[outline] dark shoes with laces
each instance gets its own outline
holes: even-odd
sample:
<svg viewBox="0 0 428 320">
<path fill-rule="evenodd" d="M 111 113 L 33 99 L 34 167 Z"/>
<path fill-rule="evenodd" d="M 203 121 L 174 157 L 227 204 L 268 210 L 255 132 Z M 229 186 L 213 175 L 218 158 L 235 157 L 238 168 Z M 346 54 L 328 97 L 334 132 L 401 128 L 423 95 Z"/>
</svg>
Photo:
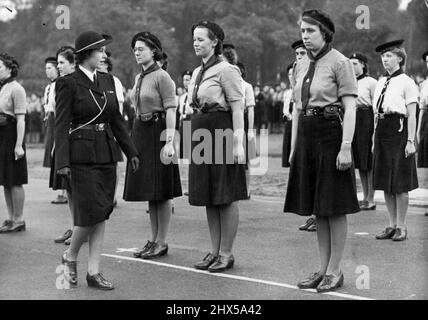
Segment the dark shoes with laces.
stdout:
<svg viewBox="0 0 428 320">
<path fill-rule="evenodd" d="M 399 227 L 388 227 L 380 233 L 381 234 L 376 235 L 376 239 L 379 240 L 388 240 L 390 239 L 397 242 L 406 240 L 407 238 L 407 229 Z"/>
<path fill-rule="evenodd" d="M 312 217 L 310 217 L 304 224 L 298 227 L 299 230 L 302 231 L 306 231 L 313 232 L 317 230 L 316 225 L 316 219 Z"/>
<path fill-rule="evenodd" d="M 55 243 L 63 243 L 69 239 L 71 239 L 72 235 L 72 233 L 73 233 L 71 229 L 68 229 L 64 234 L 59 237 L 55 239 L 54 240 Z"/>
<path fill-rule="evenodd" d="M 154 259 L 167 255 L 168 251 L 168 245 L 166 244 L 162 246 L 155 242 L 152 242 L 152 244 L 149 249 L 145 253 L 141 254 L 140 258 L 147 260 L 150 259 Z"/>
<path fill-rule="evenodd" d="M 202 259 L 202 260 L 194 265 L 195 268 L 199 270 L 206 270 L 212 273 L 217 273 L 225 271 L 232 268 L 234 265 L 235 260 L 233 254 L 228 257 L 222 255 L 214 256 L 213 254 L 209 253 Z"/>
<path fill-rule="evenodd" d="M 309 277 L 302 280 L 297 284 L 298 288 L 303 289 L 315 289 L 319 293 L 333 291 L 343 286 L 344 280 L 343 272 L 341 271 L 339 275 L 336 276 L 332 274 L 330 275 L 324 275 L 319 272 L 313 273 Z"/>
<path fill-rule="evenodd" d="M 25 221 L 15 222 L 11 220 L 6 220 L 0 228 L 0 233 L 12 233 L 17 232 L 24 231 L 26 230 L 26 226 Z"/>
<path fill-rule="evenodd" d="M 114 289 L 114 287 L 112 283 L 104 278 L 102 274 L 100 273 L 93 275 L 89 275 L 89 272 L 86 277 L 87 282 L 88 286 L 89 287 L 101 290 L 109 291 Z"/>
<path fill-rule="evenodd" d="M 137 251 L 138 252 L 134 252 L 133 256 L 136 258 L 140 258 L 150 250 L 152 246 L 155 242 L 148 240 L 146 244 L 142 249 Z"/>
</svg>

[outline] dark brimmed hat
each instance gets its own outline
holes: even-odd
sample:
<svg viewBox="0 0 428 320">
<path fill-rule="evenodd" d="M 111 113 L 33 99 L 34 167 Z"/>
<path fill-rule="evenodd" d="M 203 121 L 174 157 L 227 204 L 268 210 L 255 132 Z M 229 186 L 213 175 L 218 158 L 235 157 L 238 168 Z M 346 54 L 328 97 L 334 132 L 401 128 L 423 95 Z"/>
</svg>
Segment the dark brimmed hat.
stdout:
<svg viewBox="0 0 428 320">
<path fill-rule="evenodd" d="M 102 35 L 96 32 L 92 31 L 86 31 L 79 35 L 75 41 L 75 53 L 79 53 L 83 51 L 91 50 L 95 50 L 100 48 L 112 42 L 113 38 L 109 35 L 103 34 Z"/>
<path fill-rule="evenodd" d="M 182 78 L 187 75 L 192 76 L 193 72 L 189 70 L 185 70 L 182 74 L 181 76 Z"/>
<path fill-rule="evenodd" d="M 162 45 L 159 39 L 153 34 L 147 31 L 143 31 L 145 32 L 140 32 L 134 35 L 131 42 L 131 47 L 134 48 L 136 43 L 138 39 L 143 39 L 143 40 L 148 42 L 149 43 L 154 47 L 159 50 L 162 51 Z"/>
<path fill-rule="evenodd" d="M 383 53 L 387 51 L 389 51 L 394 48 L 401 48 L 403 43 L 404 43 L 404 40 L 400 39 L 401 40 L 396 40 L 387 42 L 376 47 L 375 50 L 378 53 Z"/>
<path fill-rule="evenodd" d="M 192 35 L 197 26 L 198 27 L 204 27 L 212 31 L 217 38 L 222 41 L 224 41 L 225 35 L 223 29 L 217 24 L 213 22 L 211 22 L 207 20 L 202 20 L 192 26 Z"/>
<path fill-rule="evenodd" d="M 428 51 L 427 51 L 422 54 L 422 58 L 425 62 L 426 60 L 427 55 L 428 57 Z"/>
<path fill-rule="evenodd" d="M 292 43 L 291 47 L 295 50 L 301 47 L 302 47 L 306 49 L 304 45 L 303 40 L 299 39 L 301 40 L 298 40 Z"/>
<path fill-rule="evenodd" d="M 309 10 L 305 10 L 302 15 L 302 18 L 307 17 L 311 18 L 324 26 L 333 33 L 335 33 L 335 27 L 333 22 L 329 16 L 328 14 L 321 10 L 313 9 Z"/>
<path fill-rule="evenodd" d="M 228 49 L 232 49 L 236 50 L 235 46 L 233 44 L 227 43 L 228 44 L 223 44 L 223 50 Z"/>
<path fill-rule="evenodd" d="M 351 59 L 357 59 L 361 61 L 361 62 L 368 63 L 368 59 L 364 54 L 360 53 L 354 53 L 348 58 Z"/>
<path fill-rule="evenodd" d="M 45 60 L 45 64 L 50 63 L 54 64 L 56 66 L 58 62 L 57 61 L 56 57 L 47 57 Z"/>
</svg>

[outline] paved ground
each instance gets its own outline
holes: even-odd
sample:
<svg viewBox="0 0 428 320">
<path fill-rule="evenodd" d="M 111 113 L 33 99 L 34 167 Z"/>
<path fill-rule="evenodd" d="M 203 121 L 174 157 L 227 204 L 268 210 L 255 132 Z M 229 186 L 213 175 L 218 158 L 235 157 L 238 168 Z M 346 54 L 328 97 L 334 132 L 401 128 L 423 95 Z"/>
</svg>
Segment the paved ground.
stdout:
<svg viewBox="0 0 428 320">
<path fill-rule="evenodd" d="M 120 202 L 107 227 L 102 266 L 104 274 L 115 283 L 117 289 L 112 292 L 105 293 L 88 289 L 84 280 L 87 257 L 87 245 L 82 249 L 78 271 L 80 283 L 76 289 L 62 290 L 57 288 L 57 279 L 60 275 L 60 255 L 66 247 L 52 243 L 52 239 L 67 229 L 68 213 L 66 206 L 49 204 L 56 194 L 47 188 L 48 169 L 39 169 L 42 150 L 30 148 L 28 152 L 30 167 L 30 183 L 26 188 L 27 197 L 25 214 L 28 230 L 24 233 L 0 236 L 0 299 L 200 299 L 204 300 L 227 299 L 428 299 L 428 218 L 423 215 L 425 208 L 412 206 L 408 215 L 409 240 L 402 243 L 374 240 L 374 235 L 382 229 L 387 222 L 386 208 L 380 203 L 377 211 L 365 212 L 349 216 L 349 237 L 343 264 L 346 286 L 336 293 L 320 295 L 310 291 L 297 290 L 295 282 L 318 268 L 316 234 L 297 231 L 296 227 L 304 221 L 301 217 L 282 213 L 284 186 L 278 175 L 286 175 L 286 170 L 279 167 L 279 158 L 270 158 L 268 175 L 257 182 L 259 186 L 253 188 L 253 200 L 241 202 L 241 220 L 235 248 L 236 267 L 225 274 L 216 276 L 193 270 L 191 265 L 201 258 L 209 246 L 209 236 L 204 210 L 189 206 L 185 196 L 175 200 L 176 212 L 172 219 L 169 238 L 170 252 L 168 256 L 153 262 L 145 262 L 131 258 L 133 249 L 144 244 L 150 233 L 148 216 L 145 212 L 147 204 Z M 428 199 L 427 190 L 421 189 L 412 194 L 412 203 L 419 201 L 419 205 L 424 205 Z M 0 196 L 0 220 L 6 216 L 4 199 Z M 365 287 L 360 284 L 363 276 Z M 184 178 L 183 184 L 186 189 L 187 183 Z M 123 189 L 123 178 L 119 187 Z"/>
</svg>

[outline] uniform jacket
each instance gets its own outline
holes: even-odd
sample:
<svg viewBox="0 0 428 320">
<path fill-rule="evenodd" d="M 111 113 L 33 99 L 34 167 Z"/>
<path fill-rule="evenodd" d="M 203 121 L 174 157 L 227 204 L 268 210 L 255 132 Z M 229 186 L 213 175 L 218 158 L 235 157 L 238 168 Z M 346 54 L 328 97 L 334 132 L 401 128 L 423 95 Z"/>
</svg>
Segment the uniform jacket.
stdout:
<svg viewBox="0 0 428 320">
<path fill-rule="evenodd" d="M 99 86 L 97 87 L 78 67 L 76 72 L 58 79 L 56 85 L 56 111 L 55 134 L 55 169 L 58 170 L 65 167 L 70 167 L 71 164 L 98 164 L 118 162 L 114 137 L 128 158 L 139 155 L 127 132 L 125 121 L 120 113 L 115 88 L 113 77 L 108 74 L 97 72 Z M 92 124 L 108 123 L 109 125 L 106 131 L 85 130 L 81 129 L 70 134 L 70 128 L 86 123 L 98 115 L 107 100 L 104 112 Z M 98 104 L 94 100 L 91 91 Z"/>
</svg>

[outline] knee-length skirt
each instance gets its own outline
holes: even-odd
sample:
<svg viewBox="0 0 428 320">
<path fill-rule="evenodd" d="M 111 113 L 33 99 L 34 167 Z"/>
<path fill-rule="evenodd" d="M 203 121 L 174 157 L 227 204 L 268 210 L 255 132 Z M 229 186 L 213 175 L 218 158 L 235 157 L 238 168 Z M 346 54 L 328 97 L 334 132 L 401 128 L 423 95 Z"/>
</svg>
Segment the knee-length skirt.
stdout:
<svg viewBox="0 0 428 320">
<path fill-rule="evenodd" d="M 245 170 L 245 164 L 238 164 L 233 162 L 233 131 L 232 116 L 230 112 L 213 112 L 211 113 L 202 113 L 194 114 L 191 121 L 192 133 L 192 156 L 189 168 L 189 204 L 196 206 L 213 206 L 229 204 L 233 202 L 247 198 L 247 190 Z M 224 133 L 225 138 L 218 137 L 219 133 Z"/>
<path fill-rule="evenodd" d="M 92 226 L 105 221 L 109 218 L 113 210 L 114 197 L 116 181 L 116 163 L 111 163 L 107 164 L 71 164 L 71 194 L 74 208 L 73 213 L 75 226 L 85 227 Z"/>
<path fill-rule="evenodd" d="M 52 153 L 54 142 L 55 119 L 55 117 L 53 111 L 48 114 L 46 131 L 45 138 L 45 150 L 44 154 L 43 167 L 47 168 L 51 167 L 52 157 Z"/>
<path fill-rule="evenodd" d="M 374 161 L 373 171 L 374 187 L 375 190 L 383 190 L 389 193 L 396 194 L 410 191 L 414 189 L 418 188 L 418 183 L 415 154 L 407 158 L 405 156 L 405 149 L 408 137 L 407 119 L 397 114 L 392 115 L 388 115 L 383 119 L 378 120 L 375 136 Z"/>
<path fill-rule="evenodd" d="M 428 110 L 425 110 L 421 121 L 420 136 L 420 140 L 418 150 L 418 167 L 423 168 L 427 168 L 428 166 Z"/>
<path fill-rule="evenodd" d="M 358 108 L 356 112 L 356 120 L 355 131 L 353 140 L 352 145 L 353 156 L 355 168 L 364 171 L 368 171 L 372 170 L 373 158 L 372 149 L 373 141 L 372 143 L 374 128 L 374 115 L 373 110 L 370 106 L 370 108 Z"/>
<path fill-rule="evenodd" d="M 289 159 L 291 149 L 291 145 L 292 125 L 292 121 L 290 120 L 286 120 L 284 124 L 284 131 L 282 149 L 282 167 L 288 167 L 290 166 Z"/>
<path fill-rule="evenodd" d="M 20 160 L 15 160 L 14 151 L 17 138 L 17 122 L 14 120 L 9 120 L 5 126 L 0 126 L 0 185 L 7 187 L 20 186 L 28 183 L 28 175 L 26 154 Z M 25 142 L 23 146 L 25 152 Z"/>
<path fill-rule="evenodd" d="M 124 201 L 166 201 L 182 195 L 181 181 L 177 161 L 177 155 L 174 155 L 174 160 L 170 163 L 165 163 L 161 158 L 161 154 L 162 150 L 165 145 L 165 141 L 161 141 L 161 134 L 166 128 L 166 119 L 161 119 L 154 121 L 143 122 L 136 118 L 132 131 L 131 137 L 140 155 L 140 166 L 136 173 L 132 173 L 132 169 L 128 161 L 125 180 Z"/>
<path fill-rule="evenodd" d="M 315 215 L 325 217 L 355 213 L 359 211 L 355 180 L 355 171 L 353 166 L 345 171 L 339 171 L 336 167 L 336 159 L 341 147 L 342 135 L 342 129 L 339 119 L 327 120 L 320 116 L 301 116 L 299 118 L 296 149 L 290 164 L 290 172 L 284 208 L 284 212 L 289 212 L 304 216 Z"/>
</svg>

